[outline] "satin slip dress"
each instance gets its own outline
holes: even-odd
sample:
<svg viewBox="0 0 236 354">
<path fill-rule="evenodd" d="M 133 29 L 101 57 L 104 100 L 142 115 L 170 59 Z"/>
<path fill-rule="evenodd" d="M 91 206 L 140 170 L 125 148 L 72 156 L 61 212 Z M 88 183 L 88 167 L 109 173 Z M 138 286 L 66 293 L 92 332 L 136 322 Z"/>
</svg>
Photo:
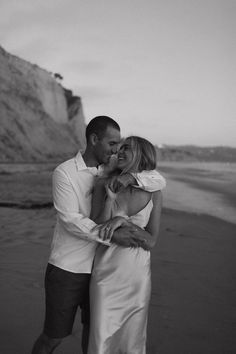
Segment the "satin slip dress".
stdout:
<svg viewBox="0 0 236 354">
<path fill-rule="evenodd" d="M 91 312 L 89 345 L 88 354 L 146 354 L 146 337 L 147 319 L 151 288 L 150 252 L 140 248 L 126 248 L 113 244 L 109 247 L 102 245 L 98 246 L 96 253 L 90 286 L 90 310 Z M 128 218 L 133 223 L 143 228 L 147 225 L 153 206 L 152 198 L 144 208 L 136 214 Z M 122 210 L 116 209 L 113 210 L 113 216 L 122 216 Z"/>
</svg>

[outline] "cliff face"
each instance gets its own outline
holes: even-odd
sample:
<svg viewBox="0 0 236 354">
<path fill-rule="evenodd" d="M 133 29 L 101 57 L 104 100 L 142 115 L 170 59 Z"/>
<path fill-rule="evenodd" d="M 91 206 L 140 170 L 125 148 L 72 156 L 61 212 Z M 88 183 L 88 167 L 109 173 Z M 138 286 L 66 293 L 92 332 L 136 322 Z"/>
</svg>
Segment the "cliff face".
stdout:
<svg viewBox="0 0 236 354">
<path fill-rule="evenodd" d="M 66 159 L 76 153 L 78 149 L 85 147 L 85 123 L 81 101 L 79 97 L 74 97 L 70 91 L 63 88 L 50 73 L 26 61 L 11 55 L 0 47 L 0 155 L 0 162 L 30 161 L 29 162 L 60 160 Z"/>
</svg>

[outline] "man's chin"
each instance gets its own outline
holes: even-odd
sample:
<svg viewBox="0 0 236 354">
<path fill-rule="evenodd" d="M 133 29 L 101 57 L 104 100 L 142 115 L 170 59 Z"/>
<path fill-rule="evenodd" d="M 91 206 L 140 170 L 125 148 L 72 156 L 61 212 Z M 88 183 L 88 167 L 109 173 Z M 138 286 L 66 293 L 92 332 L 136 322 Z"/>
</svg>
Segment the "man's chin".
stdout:
<svg viewBox="0 0 236 354">
<path fill-rule="evenodd" d="M 117 165 L 117 157 L 116 155 L 113 155 L 109 156 L 106 160 L 106 162 L 104 162 L 104 165 L 109 165 L 111 167 L 116 167 Z"/>
<path fill-rule="evenodd" d="M 106 158 L 104 158 L 102 163 L 105 165 L 108 165 L 110 160 L 110 156 Z"/>
</svg>

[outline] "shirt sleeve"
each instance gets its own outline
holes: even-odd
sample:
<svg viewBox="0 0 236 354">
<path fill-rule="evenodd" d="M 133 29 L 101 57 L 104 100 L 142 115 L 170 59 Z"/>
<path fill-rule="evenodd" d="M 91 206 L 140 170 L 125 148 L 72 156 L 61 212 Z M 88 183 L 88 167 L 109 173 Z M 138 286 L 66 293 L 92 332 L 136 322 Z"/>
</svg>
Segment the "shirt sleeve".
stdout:
<svg viewBox="0 0 236 354">
<path fill-rule="evenodd" d="M 156 170 L 152 170 L 150 171 L 143 171 L 139 173 L 132 173 L 132 174 L 135 178 L 138 184 L 136 187 L 139 188 L 143 189 L 149 192 L 153 192 L 161 190 L 165 188 L 166 186 L 166 181 L 164 177 L 157 171 Z"/>
<path fill-rule="evenodd" d="M 78 198 L 68 177 L 66 173 L 62 170 L 56 169 L 53 174 L 52 185 L 54 206 L 56 210 L 59 223 L 62 224 L 63 228 L 72 235 L 89 241 L 96 241 L 101 243 L 105 243 L 98 237 L 99 233 L 99 228 L 97 224 L 92 220 L 84 215 L 80 212 L 78 202 Z"/>
</svg>

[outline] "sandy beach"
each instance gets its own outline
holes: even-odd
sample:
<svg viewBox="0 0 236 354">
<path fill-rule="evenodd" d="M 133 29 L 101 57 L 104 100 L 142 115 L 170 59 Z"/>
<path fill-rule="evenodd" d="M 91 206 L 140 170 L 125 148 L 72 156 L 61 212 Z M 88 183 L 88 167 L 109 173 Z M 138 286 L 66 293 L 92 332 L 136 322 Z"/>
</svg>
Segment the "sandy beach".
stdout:
<svg viewBox="0 0 236 354">
<path fill-rule="evenodd" d="M 228 170 L 224 168 L 218 172 L 212 168 L 206 172 L 203 167 L 189 167 L 171 164 L 160 166 L 160 169 L 167 178 L 168 186 L 164 194 L 164 204 L 159 241 L 152 251 L 152 295 L 149 316 L 147 354 L 220 354 L 236 352 L 236 259 L 235 255 L 236 237 L 236 209 L 235 196 L 236 186 L 234 166 Z M 36 168 L 30 167 L 13 171 L 9 174 L 3 166 L 0 170 L 0 200 L 1 256 L 0 261 L 1 291 L 0 354 L 29 354 L 36 336 L 40 333 L 44 316 L 44 296 L 43 281 L 56 214 L 51 206 L 51 172 L 45 167 Z M 80 354 L 80 317 L 77 316 L 73 332 L 55 352 L 57 354 Z"/>
</svg>

